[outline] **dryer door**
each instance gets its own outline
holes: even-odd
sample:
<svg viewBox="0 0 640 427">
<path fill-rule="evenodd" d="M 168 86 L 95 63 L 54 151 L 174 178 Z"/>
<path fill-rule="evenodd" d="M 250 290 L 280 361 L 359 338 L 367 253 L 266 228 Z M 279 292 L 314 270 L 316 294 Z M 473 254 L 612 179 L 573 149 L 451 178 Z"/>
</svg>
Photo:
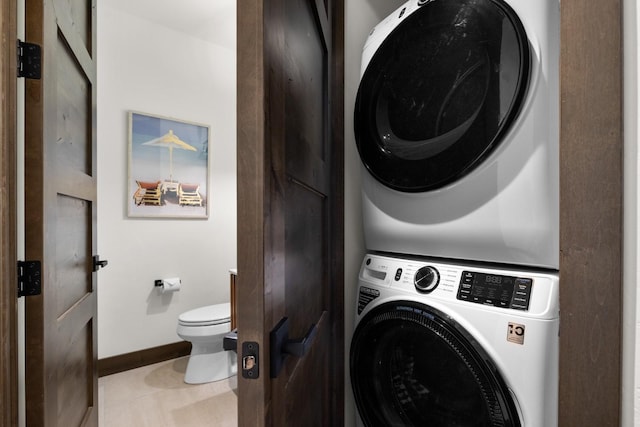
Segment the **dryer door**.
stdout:
<svg viewBox="0 0 640 427">
<path fill-rule="evenodd" d="M 375 52 L 362 77 L 356 101 L 354 120 L 357 146 L 363 163 L 372 175 L 388 187 L 405 192 L 421 192 L 438 189 L 462 177 L 478 166 L 499 143 L 517 117 L 524 101 L 530 73 L 530 49 L 523 25 L 514 11 L 503 0 L 449 0 L 429 2 L 402 20 Z"/>
<path fill-rule="evenodd" d="M 375 308 L 363 318 L 356 329 L 352 342 L 350 359 L 351 379 L 358 411 L 365 426 L 460 426 L 475 427 L 494 426 L 517 427 L 521 426 L 513 400 L 500 374 L 486 353 L 467 332 L 448 316 L 429 306 L 412 302 L 399 301 L 380 305 Z"/>
</svg>

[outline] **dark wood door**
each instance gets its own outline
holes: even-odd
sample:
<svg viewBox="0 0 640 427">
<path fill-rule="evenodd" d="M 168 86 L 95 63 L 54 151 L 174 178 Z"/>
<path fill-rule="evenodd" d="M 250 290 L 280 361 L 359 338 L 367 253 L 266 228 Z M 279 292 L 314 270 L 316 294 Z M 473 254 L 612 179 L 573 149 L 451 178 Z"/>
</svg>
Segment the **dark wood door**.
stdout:
<svg viewBox="0 0 640 427">
<path fill-rule="evenodd" d="M 98 426 L 97 370 L 96 275 L 93 271 L 92 257 L 95 253 L 96 189 L 96 130 L 95 1 L 75 0 L 26 0 L 26 40 L 43 46 L 42 80 L 26 81 L 25 182 L 26 259 L 42 261 L 42 295 L 28 297 L 26 301 L 26 421 L 28 426 Z"/>
<path fill-rule="evenodd" d="M 337 426 L 343 424 L 344 370 L 343 279 L 343 61 L 343 3 L 339 1 L 255 0 L 238 2 L 238 269 L 239 425 L 298 426 Z M 274 359 L 268 333 L 286 316 L 289 323 L 289 339 L 300 339 L 309 335 L 308 348 L 304 355 L 287 355 L 277 376 L 270 365 Z M 243 372 L 243 364 L 257 347 L 259 372 Z"/>
<path fill-rule="evenodd" d="M 16 283 L 17 239 L 17 182 L 16 171 L 17 147 L 16 104 L 17 100 L 16 57 L 13 53 L 16 45 L 17 11 L 15 0 L 1 2 L 0 8 L 0 63 L 0 95 L 2 99 L 0 106 L 0 182 L 2 182 L 0 193 L 0 341 L 0 404 L 0 426 L 18 426 L 18 364 L 17 337 L 18 311 Z"/>
</svg>

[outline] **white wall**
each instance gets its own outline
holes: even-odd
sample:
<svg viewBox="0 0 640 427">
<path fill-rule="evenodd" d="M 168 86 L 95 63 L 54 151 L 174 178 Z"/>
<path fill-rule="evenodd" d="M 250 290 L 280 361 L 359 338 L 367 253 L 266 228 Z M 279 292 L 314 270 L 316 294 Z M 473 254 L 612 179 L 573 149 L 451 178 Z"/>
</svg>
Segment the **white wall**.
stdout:
<svg viewBox="0 0 640 427">
<path fill-rule="evenodd" d="M 361 193 L 360 162 L 355 143 L 353 128 L 353 115 L 360 74 L 360 60 L 362 48 L 371 29 L 391 12 L 404 3 L 404 0 L 350 0 L 345 3 L 345 117 L 344 121 L 345 129 L 345 286 L 345 338 L 346 360 L 345 383 L 345 426 L 352 426 L 355 422 L 355 410 L 349 374 L 349 350 L 355 318 L 356 289 L 358 272 L 365 253 L 361 216 Z"/>
<path fill-rule="evenodd" d="M 199 306 L 229 301 L 229 268 L 236 268 L 236 50 L 206 42 L 112 8 L 107 1 L 98 10 L 98 239 L 98 254 L 109 261 L 108 267 L 100 271 L 98 285 L 98 314 L 99 358 L 103 358 L 180 341 L 176 333 L 177 319 L 180 313 Z M 127 114 L 131 110 L 205 124 L 211 127 L 210 143 L 209 218 L 197 220 L 127 218 L 128 131 Z M 154 279 L 176 276 L 182 278 L 182 290 L 173 294 L 160 295 L 154 287 Z M 235 23 L 231 29 L 235 38 Z"/>
</svg>

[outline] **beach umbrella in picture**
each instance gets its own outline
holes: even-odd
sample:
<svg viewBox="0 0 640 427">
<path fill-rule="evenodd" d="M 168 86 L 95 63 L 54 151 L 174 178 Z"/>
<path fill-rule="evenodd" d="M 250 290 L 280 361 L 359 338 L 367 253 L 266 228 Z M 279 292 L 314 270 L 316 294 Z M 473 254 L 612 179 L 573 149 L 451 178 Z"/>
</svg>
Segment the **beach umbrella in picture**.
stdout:
<svg viewBox="0 0 640 427">
<path fill-rule="evenodd" d="M 142 144 L 146 146 L 151 146 L 163 148 L 167 148 L 169 151 L 169 163 L 170 181 L 173 181 L 172 176 L 172 162 L 173 150 L 174 148 L 191 151 L 197 151 L 196 148 L 181 140 L 178 136 L 173 133 L 173 130 L 169 130 L 169 132 L 158 138 L 153 139 Z"/>
</svg>

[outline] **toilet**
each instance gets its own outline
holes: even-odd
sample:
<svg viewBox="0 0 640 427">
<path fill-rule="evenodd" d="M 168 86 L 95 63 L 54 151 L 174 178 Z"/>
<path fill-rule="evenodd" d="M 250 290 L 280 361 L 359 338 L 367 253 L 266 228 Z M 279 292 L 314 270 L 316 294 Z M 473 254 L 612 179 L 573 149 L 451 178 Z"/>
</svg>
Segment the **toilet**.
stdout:
<svg viewBox="0 0 640 427">
<path fill-rule="evenodd" d="M 184 340 L 192 342 L 192 348 L 189 358 L 184 380 L 187 384 L 198 384 L 222 380 L 235 375 L 237 371 L 236 352 L 223 350 L 223 337 L 230 331 L 231 317 L 231 307 L 230 303 L 219 304 L 206 306 L 191 310 L 181 314 L 178 319 L 177 334 Z"/>
</svg>

